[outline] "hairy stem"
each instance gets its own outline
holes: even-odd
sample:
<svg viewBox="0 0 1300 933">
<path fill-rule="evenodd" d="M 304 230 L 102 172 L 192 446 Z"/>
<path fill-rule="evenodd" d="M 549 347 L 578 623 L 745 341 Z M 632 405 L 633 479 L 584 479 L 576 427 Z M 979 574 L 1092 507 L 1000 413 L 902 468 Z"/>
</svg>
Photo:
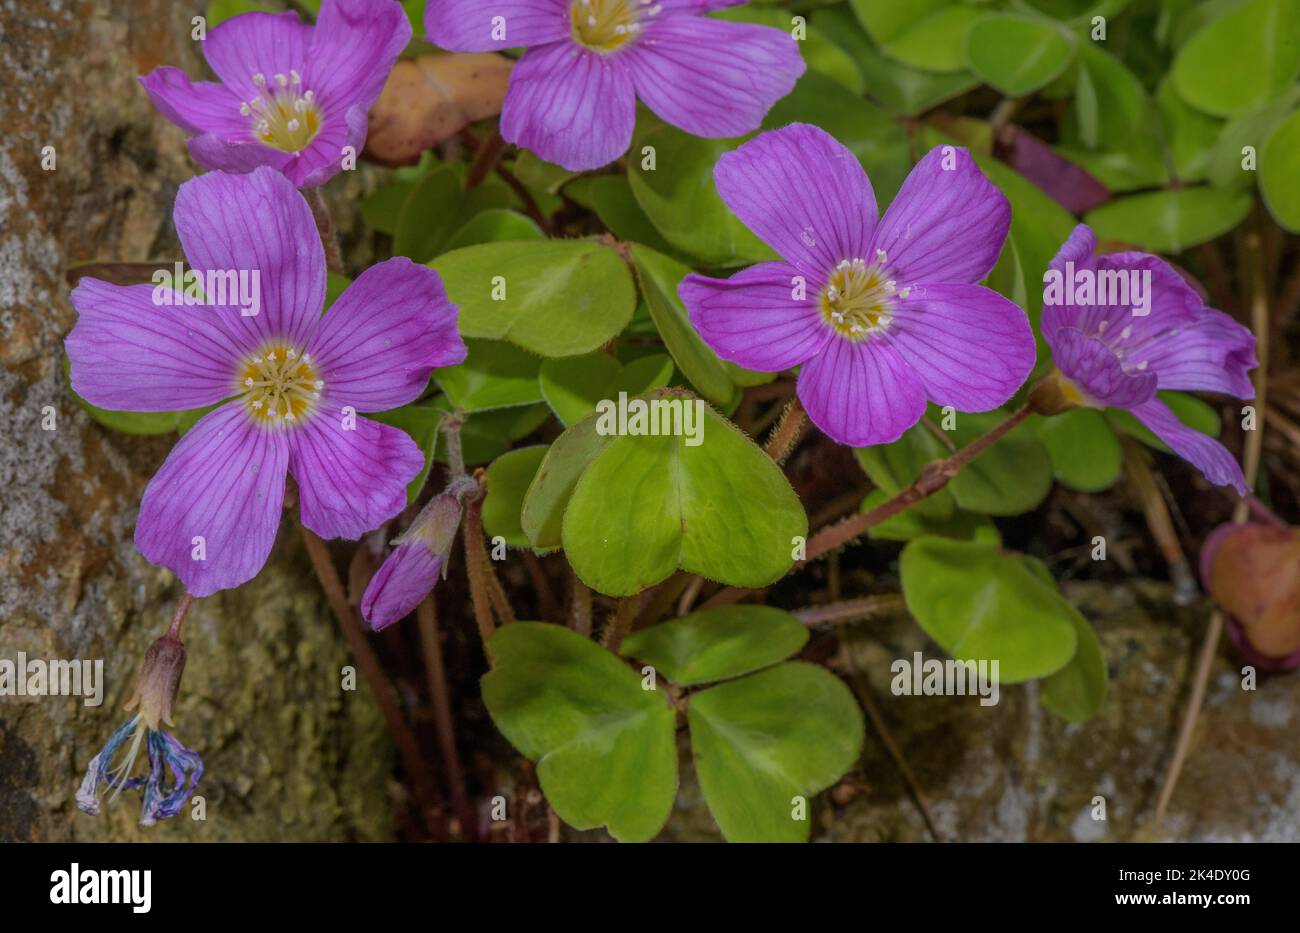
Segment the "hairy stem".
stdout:
<svg viewBox="0 0 1300 933">
<path fill-rule="evenodd" d="M 173 617 L 167 632 L 167 636 L 179 641 L 183 624 L 195 600 L 191 594 L 185 591 L 174 612 Z"/>
<path fill-rule="evenodd" d="M 441 638 L 437 622 L 435 603 L 431 594 L 416 608 L 417 624 L 423 653 L 436 733 L 442 761 L 450 791 L 451 805 L 464 837 L 471 840 L 477 840 L 477 825 L 466 789 L 464 774 L 456 747 L 454 721 L 451 710 L 450 695 L 443 657 Z"/>
<path fill-rule="evenodd" d="M 479 490 L 471 495 L 466 506 L 463 534 L 467 570 L 473 613 L 485 654 L 490 664 L 494 663 L 489 643 L 495 629 L 488 576 L 491 572 L 488 562 L 489 558 L 484 546 L 481 512 L 485 483 L 480 469 L 479 474 Z"/>
<path fill-rule="evenodd" d="M 809 626 L 856 621 L 904 609 L 906 605 L 902 593 L 891 593 L 874 595 L 797 610 L 792 613 L 799 621 Z"/>
<path fill-rule="evenodd" d="M 807 423 L 807 415 L 799 399 L 795 396 L 785 408 L 777 425 L 769 437 L 764 449 L 770 458 L 780 466 L 786 460 L 797 444 Z"/>
<path fill-rule="evenodd" d="M 634 621 L 640 606 L 640 596 L 629 596 L 619 600 L 614 614 L 606 626 L 602 636 L 602 644 L 612 652 L 617 653 L 623 640 L 631 630 Z"/>
<path fill-rule="evenodd" d="M 328 207 L 321 194 L 319 188 L 309 188 L 303 190 L 315 221 L 325 254 L 327 270 L 342 275 L 343 266 L 337 231 Z"/>
<path fill-rule="evenodd" d="M 591 611 L 592 607 L 592 592 L 577 576 L 570 567 L 571 587 L 571 596 L 569 614 L 570 625 L 575 631 L 584 636 L 590 636 L 592 629 Z"/>
</svg>

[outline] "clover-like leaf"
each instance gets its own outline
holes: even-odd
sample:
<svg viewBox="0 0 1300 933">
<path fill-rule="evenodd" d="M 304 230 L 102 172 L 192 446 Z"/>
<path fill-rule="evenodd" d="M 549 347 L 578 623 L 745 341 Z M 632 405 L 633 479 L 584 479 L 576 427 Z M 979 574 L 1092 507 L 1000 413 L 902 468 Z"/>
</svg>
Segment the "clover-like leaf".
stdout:
<svg viewBox="0 0 1300 933">
<path fill-rule="evenodd" d="M 621 647 L 621 653 L 649 663 L 673 684 L 688 686 L 740 676 L 784 660 L 801 649 L 808 639 L 808 629 L 787 611 L 760 605 L 735 605 L 703 610 L 644 629 L 627 637 Z"/>
<path fill-rule="evenodd" d="M 838 780 L 855 763 L 863 747 L 864 725 L 861 711 L 846 685 L 821 667 L 799 662 L 789 662 L 691 695 L 688 713 L 693 757 L 700 785 L 711 813 L 729 842 L 806 841 L 810 833 L 810 798 Z"/>
<path fill-rule="evenodd" d="M 561 540 L 573 569 L 587 585 L 609 595 L 630 595 L 656 584 L 681 568 L 732 585 L 759 587 L 775 582 L 792 567 L 794 537 L 807 535 L 807 516 L 782 472 L 757 446 L 723 418 L 681 389 L 662 389 L 628 402 L 628 428 L 635 431 L 632 409 L 636 402 L 647 404 L 647 421 L 657 411 L 661 426 L 667 417 L 660 404 L 680 405 L 682 434 L 624 434 L 615 438 L 584 470 L 564 513 Z M 619 429 L 615 412 L 598 413 L 597 432 L 607 434 Z M 691 436 L 688 417 L 694 420 L 699 435 Z"/>
<path fill-rule="evenodd" d="M 1076 651 L 1075 610 L 1046 582 L 1021 559 L 1003 552 L 997 544 L 975 541 L 959 541 L 935 537 L 921 537 L 907 544 L 900 559 L 900 573 L 907 606 L 919 624 L 936 642 L 958 660 L 998 661 L 1000 682 L 1014 683 L 1050 675 L 1068 663 Z"/>
<path fill-rule="evenodd" d="M 496 664 L 482 679 L 483 700 L 496 726 L 522 755 L 536 762 L 540 787 L 557 814 L 569 825 L 582 830 L 604 826 L 619 841 L 644 841 L 653 837 L 667 820 L 677 790 L 677 756 L 674 737 L 676 712 L 660 689 L 644 689 L 642 679 L 615 655 L 564 626 L 519 621 L 500 628 L 488 643 Z"/>
<path fill-rule="evenodd" d="M 489 537 L 501 536 L 510 546 L 525 547 L 530 543 L 521 526 L 521 514 L 524 497 L 548 448 L 545 444 L 514 449 L 496 458 L 487 470 L 487 494 L 482 507 L 482 518 L 484 527 Z"/>
<path fill-rule="evenodd" d="M 467 358 L 460 364 L 435 370 L 433 377 L 455 406 L 469 412 L 533 404 L 543 399 L 536 379 L 542 360 L 513 345 L 500 341 L 466 339 Z"/>
<path fill-rule="evenodd" d="M 620 392 L 632 396 L 667 385 L 673 371 L 672 359 L 663 354 L 653 354 L 636 359 L 624 365 L 612 356 L 600 351 L 578 357 L 545 361 L 538 372 L 542 395 L 564 425 L 571 425 L 594 411 L 601 400 L 617 399 Z"/>
</svg>

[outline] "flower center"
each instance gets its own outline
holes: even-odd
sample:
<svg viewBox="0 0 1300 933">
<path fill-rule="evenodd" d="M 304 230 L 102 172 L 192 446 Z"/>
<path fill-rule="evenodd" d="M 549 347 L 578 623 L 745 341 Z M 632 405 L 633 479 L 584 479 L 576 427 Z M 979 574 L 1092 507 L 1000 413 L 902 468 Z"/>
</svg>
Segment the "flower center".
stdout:
<svg viewBox="0 0 1300 933">
<path fill-rule="evenodd" d="M 911 291 L 909 287 L 898 289 L 894 280 L 888 278 L 885 269 L 887 258 L 883 250 L 877 250 L 875 260 L 870 263 L 860 258 L 840 261 L 820 296 L 820 308 L 823 320 L 844 337 L 855 341 L 867 339 L 871 334 L 885 330 L 893 318 L 896 298 L 905 300 Z"/>
<path fill-rule="evenodd" d="M 606 53 L 616 51 L 634 38 L 642 27 L 642 17 L 652 17 L 658 14 L 661 8 L 654 0 L 572 0 L 570 8 L 573 38 L 580 44 L 597 52 Z"/>
<path fill-rule="evenodd" d="M 239 388 L 244 392 L 244 401 L 251 416 L 256 420 L 273 423 L 280 422 L 291 423 L 314 411 L 324 385 L 320 379 L 309 355 L 282 344 L 275 344 L 248 358 L 238 373 Z"/>
<path fill-rule="evenodd" d="M 302 90 L 301 75 L 292 69 L 287 77 L 282 74 L 275 74 L 271 83 L 260 73 L 254 74 L 252 80 L 259 89 L 259 96 L 240 105 L 240 113 L 251 120 L 252 132 L 266 145 L 288 152 L 297 152 L 306 147 L 316 135 L 320 125 L 320 113 L 312 90 Z"/>
</svg>

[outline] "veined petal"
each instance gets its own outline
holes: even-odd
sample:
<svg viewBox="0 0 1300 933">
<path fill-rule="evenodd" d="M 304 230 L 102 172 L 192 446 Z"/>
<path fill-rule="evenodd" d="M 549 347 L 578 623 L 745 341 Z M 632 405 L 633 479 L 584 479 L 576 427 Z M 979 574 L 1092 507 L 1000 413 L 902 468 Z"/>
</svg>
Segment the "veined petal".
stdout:
<svg viewBox="0 0 1300 933">
<path fill-rule="evenodd" d="M 1074 383 L 1092 400 L 1104 407 L 1131 408 L 1154 397 L 1157 381 L 1154 372 L 1126 372 L 1117 356 L 1104 343 L 1073 328 L 1064 327 L 1058 329 L 1051 341 L 1054 361 L 1061 373 Z"/>
<path fill-rule="evenodd" d="M 836 265 L 842 260 L 874 257 L 868 252 L 877 214 L 875 199 L 869 179 L 854 155 L 825 131 L 805 123 L 792 125 L 762 134 L 719 158 L 714 174 L 717 190 L 728 206 L 745 225 L 808 278 L 810 290 L 819 292 Z"/>
<path fill-rule="evenodd" d="M 428 0 L 425 8 L 424 23 L 427 40 L 443 49 L 465 52 L 501 51 L 514 47 L 530 47 L 569 40 L 571 33 L 570 4 L 567 0 Z"/>
<path fill-rule="evenodd" d="M 188 132 L 199 134 L 210 133 L 229 139 L 251 140 L 249 119 L 239 113 L 241 101 L 237 95 L 223 84 L 212 82 L 193 82 L 179 69 L 172 67 L 161 67 L 138 79 L 151 100 L 164 117 Z"/>
<path fill-rule="evenodd" d="M 342 171 L 345 154 L 359 154 L 364 147 L 368 125 L 368 114 L 366 109 L 358 105 L 341 114 L 330 114 L 325 117 L 316 136 L 306 148 L 293 155 L 281 170 L 299 188 L 318 187 Z"/>
<path fill-rule="evenodd" d="M 287 432 L 291 451 L 289 469 L 298 484 L 301 520 L 305 526 L 324 539 L 340 537 L 355 540 L 397 514 L 406 506 L 406 486 L 424 466 L 424 454 L 404 431 L 368 419 L 343 413 L 337 405 L 325 405 L 319 413 Z"/>
<path fill-rule="evenodd" d="M 514 67 L 502 110 L 500 131 L 505 141 L 530 150 L 543 159 L 575 172 L 604 166 L 621 156 L 630 145 L 635 119 L 635 92 L 627 67 L 615 58 L 583 49 L 575 43 L 566 41 L 529 50 Z"/>
<path fill-rule="evenodd" d="M 398 56 L 408 43 L 412 34 L 410 22 L 400 4 L 393 0 L 324 0 L 309 42 L 305 84 L 313 89 L 327 111 L 341 113 L 355 105 L 367 110 L 378 96 Z"/>
<path fill-rule="evenodd" d="M 1153 339 L 1140 353 L 1157 376 L 1159 388 L 1220 392 L 1244 399 L 1253 398 L 1256 392 L 1247 371 L 1258 365 L 1255 353 L 1255 336 L 1250 330 L 1222 312 L 1206 308 L 1196 321 L 1158 339 Z"/>
<path fill-rule="evenodd" d="M 1036 354 L 1032 331 L 1023 309 L 993 290 L 975 285 L 919 285 L 899 304 L 886 338 L 918 375 L 931 402 L 965 411 L 986 411 L 1004 404 L 1020 387 L 1032 369 Z"/>
<path fill-rule="evenodd" d="M 443 557 L 435 553 L 425 540 L 417 538 L 401 542 L 389 555 L 371 580 L 363 596 L 360 607 L 363 617 L 372 630 L 378 631 L 410 614 L 435 587 L 444 561 Z"/>
<path fill-rule="evenodd" d="M 402 257 L 395 257 L 364 271 L 331 306 L 308 345 L 316 361 L 333 403 L 350 405 L 361 411 L 382 411 L 413 402 L 424 391 L 432 369 L 463 362 L 467 350 L 456 328 L 457 309 L 449 299 L 436 271 Z"/>
<path fill-rule="evenodd" d="M 806 68 L 797 43 L 787 32 L 771 27 L 699 17 L 661 15 L 647 23 L 640 37 L 625 51 L 638 96 L 662 119 L 694 135 L 705 137 L 737 137 L 756 130 L 773 104 L 787 95 Z"/>
<path fill-rule="evenodd" d="M 240 270 L 258 273 L 261 306 L 257 315 L 232 317 L 232 327 L 237 327 L 250 349 L 269 339 L 282 339 L 301 347 L 323 308 L 326 280 L 323 247 L 308 205 L 289 180 L 270 168 L 259 168 L 245 176 L 213 172 L 181 184 L 174 209 L 175 226 L 187 256 L 195 270 Z"/>
<path fill-rule="evenodd" d="M 84 277 L 70 295 L 80 318 L 65 342 L 71 366 L 72 389 L 93 405 L 119 411 L 176 411 L 207 406 L 232 395 L 241 347 L 219 317 L 240 312 L 232 307 L 185 306 L 155 303 L 155 287 L 148 285 L 119 286 Z M 180 293 L 158 291 L 180 302 Z"/>
<path fill-rule="evenodd" d="M 1184 424 L 1163 401 L 1154 397 L 1144 403 L 1130 408 L 1131 412 L 1171 449 L 1180 457 L 1193 465 L 1213 484 L 1233 486 L 1242 496 L 1249 491 L 1241 468 L 1231 453 L 1218 441 Z"/>
<path fill-rule="evenodd" d="M 1077 270 L 1095 270 L 1095 258 L 1096 238 L 1090 227 L 1079 223 L 1063 243 L 1047 268 L 1060 275 L 1064 285 L 1068 262 Z M 1096 321 L 1092 321 L 1088 308 L 1062 302 L 1048 303 L 1044 301 L 1041 319 L 1041 328 L 1045 339 L 1050 341 L 1059 327 L 1072 327 L 1085 333 L 1095 330 Z"/>
<path fill-rule="evenodd" d="M 837 337 L 828 342 L 823 350 L 802 366 L 797 383 L 797 394 L 814 424 L 829 437 L 842 444 L 859 447 L 890 443 L 918 421 L 925 411 L 926 391 L 915 373 L 896 351 L 883 340 L 871 339 L 856 342 Z"/>
<path fill-rule="evenodd" d="M 888 258 L 888 267 L 901 286 L 919 282 L 976 283 L 987 275 L 997 261 L 1007 235 L 1011 212 L 1008 200 L 996 186 L 985 177 L 966 149 L 946 146 L 933 148 L 912 170 L 876 230 L 873 248 L 883 250 Z"/>
<path fill-rule="evenodd" d="M 258 141 L 235 141 L 210 132 L 187 139 L 187 147 L 194 162 L 211 171 L 245 174 L 263 166 L 279 171 L 285 171 L 294 160 L 294 154 L 267 146 Z"/>
<path fill-rule="evenodd" d="M 301 73 L 308 60 L 308 47 L 312 30 L 295 12 L 274 13 L 250 12 L 233 17 L 210 30 L 202 45 L 204 55 L 213 71 L 242 100 L 256 99 L 261 91 L 252 78 L 260 73 L 270 83 L 276 74 L 288 75 L 293 69 Z"/>
<path fill-rule="evenodd" d="M 799 270 L 784 261 L 757 264 L 726 279 L 715 279 L 692 273 L 683 280 L 677 291 L 688 310 L 692 324 L 707 344 L 721 357 L 750 369 L 769 372 L 779 372 L 804 362 L 823 348 L 833 332 L 819 318 L 816 283 L 807 283 Z M 794 297 L 801 284 L 805 297 L 801 300 Z"/>
<path fill-rule="evenodd" d="M 201 597 L 245 583 L 258 573 L 268 557 L 279 526 L 289 454 L 286 432 L 258 427 L 251 422 L 241 401 L 232 401 L 205 416 L 181 438 L 145 489 L 135 534 L 136 547 L 149 560 L 174 571 L 191 594 Z"/>
</svg>

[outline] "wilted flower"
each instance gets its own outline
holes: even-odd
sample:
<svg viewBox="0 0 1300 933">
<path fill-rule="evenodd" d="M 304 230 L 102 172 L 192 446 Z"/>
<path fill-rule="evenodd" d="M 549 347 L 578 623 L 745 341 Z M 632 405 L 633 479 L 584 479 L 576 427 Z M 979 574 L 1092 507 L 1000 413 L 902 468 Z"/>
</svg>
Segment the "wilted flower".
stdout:
<svg viewBox="0 0 1300 933">
<path fill-rule="evenodd" d="M 1150 254 L 1129 251 L 1095 256 L 1096 239 L 1090 227 L 1077 225 L 1048 268 L 1061 276 L 1070 267 L 1074 279 L 1086 274 L 1095 282 L 1099 273 L 1143 276 L 1150 284 L 1141 309 L 1135 310 L 1132 294 L 1127 302 L 1044 303 L 1042 332 L 1051 349 L 1058 372 L 1034 390 L 1039 399 L 1052 394 L 1063 404 L 1127 409 L 1173 451 L 1199 469 L 1213 484 L 1234 486 L 1242 495 L 1248 490 L 1241 468 L 1228 450 L 1216 440 L 1184 424 L 1156 394 L 1161 389 L 1221 392 L 1248 400 L 1255 393 L 1247 371 L 1256 366 L 1254 334 L 1227 315 L 1206 306 L 1202 298 L 1168 263 Z"/>
<path fill-rule="evenodd" d="M 459 363 L 467 351 L 456 330 L 456 313 L 436 272 L 399 256 L 366 270 L 321 317 L 326 280 L 322 245 L 305 200 L 283 176 L 263 167 L 246 176 L 212 172 L 183 184 L 178 194 L 173 217 L 185 252 L 195 271 L 251 270 L 261 277 L 261 308 L 254 316 L 233 302 L 195 307 L 155 303 L 151 285 L 118 286 L 83 278 L 70 297 L 81 316 L 66 342 L 74 390 L 94 405 L 125 411 L 170 411 L 218 405 L 183 436 L 145 490 L 136 530 L 136 546 L 147 558 L 174 571 L 196 597 L 239 585 L 257 574 L 269 555 L 280 521 L 287 473 L 296 479 L 302 524 L 324 538 L 356 538 L 398 513 L 406 504 L 406 486 L 422 469 L 425 456 L 406 433 L 356 414 L 388 410 L 414 401 L 425 390 L 432 368 Z"/>
<path fill-rule="evenodd" d="M 434 589 L 440 574 L 445 576 L 446 561 L 461 521 L 463 497 L 477 487 L 477 483 L 467 476 L 454 478 L 446 490 L 430 501 L 407 530 L 395 543 L 395 547 L 370 581 L 361 602 L 362 615 L 372 630 L 380 630 L 408 615 Z"/>
<path fill-rule="evenodd" d="M 1201 553 L 1201 574 L 1203 585 L 1227 615 L 1227 629 L 1232 640 L 1248 661 L 1261 669 L 1276 671 L 1300 668 L 1300 532 L 1293 528 L 1255 523 L 1237 524 L 1222 525 L 1206 540 Z"/>
<path fill-rule="evenodd" d="M 963 411 L 985 411 L 1002 405 L 1020 386 L 1035 362 L 1034 340 L 1024 311 L 1003 296 L 977 284 L 994 266 L 1006 237 L 1011 212 L 1006 197 L 983 175 L 965 150 L 946 146 L 932 150 L 916 165 L 879 223 L 874 194 L 864 169 L 848 149 L 818 127 L 795 124 L 761 135 L 720 158 L 714 172 L 718 192 L 734 213 L 782 257 L 782 261 L 761 263 L 724 280 L 689 274 L 678 288 L 695 328 L 719 356 L 750 369 L 773 372 L 801 365 L 796 391 L 813 422 L 832 439 L 852 446 L 891 443 L 922 417 L 928 400 Z"/>
<path fill-rule="evenodd" d="M 296 13 L 249 12 L 214 27 L 202 43 L 204 55 L 221 82 L 193 82 L 179 69 L 164 66 L 139 79 L 155 105 L 166 118 L 193 135 L 187 144 L 194 159 L 207 168 L 241 173 L 265 165 L 281 171 L 299 187 L 319 186 L 341 170 L 349 146 L 353 155 L 361 151 L 366 137 L 367 115 L 413 30 L 397 0 L 323 0 L 315 27 L 303 23 Z"/>
<path fill-rule="evenodd" d="M 91 761 L 76 795 L 77 808 L 93 816 L 100 812 L 99 784 L 105 783 L 115 797 L 124 789 L 143 789 L 140 824 L 147 827 L 176 815 L 193 794 L 204 773 L 202 759 L 161 728 L 162 723 L 172 724 L 171 714 L 186 658 L 185 649 L 179 638 L 169 633 L 153 643 L 147 653 L 132 698 L 125 708 L 139 708 L 139 712 L 116 730 L 104 747 Z M 148 774 L 143 777 L 130 777 L 142 743 L 146 748 L 149 764 Z M 129 738 L 130 744 L 115 768 L 112 764 Z"/>
<path fill-rule="evenodd" d="M 626 151 L 632 138 L 637 97 L 665 121 L 699 137 L 736 137 L 756 130 L 772 104 L 789 93 L 805 67 L 795 39 L 776 28 L 704 18 L 701 13 L 741 4 L 745 0 L 428 0 L 424 23 L 429 41 L 452 51 L 498 51 L 521 46 L 530 49 L 514 68 L 502 110 L 500 129 L 503 139 L 573 171 L 593 169 L 613 161 Z"/>
</svg>

